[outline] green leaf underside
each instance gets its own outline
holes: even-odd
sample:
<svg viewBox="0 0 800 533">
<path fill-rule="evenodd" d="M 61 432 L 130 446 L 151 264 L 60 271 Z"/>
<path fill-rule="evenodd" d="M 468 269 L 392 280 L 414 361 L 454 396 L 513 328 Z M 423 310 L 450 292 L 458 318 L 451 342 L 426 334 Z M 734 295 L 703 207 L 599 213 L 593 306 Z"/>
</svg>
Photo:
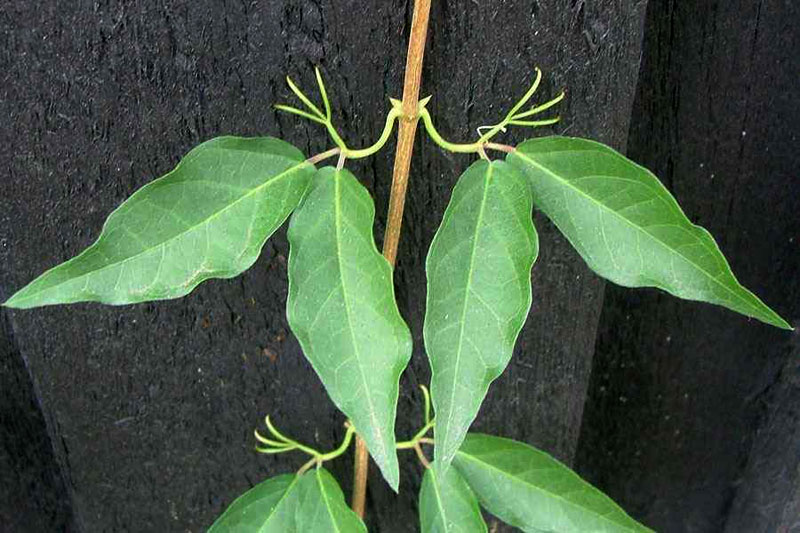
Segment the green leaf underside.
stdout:
<svg viewBox="0 0 800 533">
<path fill-rule="evenodd" d="M 300 533 L 311 532 L 366 533 L 367 529 L 361 519 L 346 504 L 342 490 L 333 476 L 326 469 L 318 468 L 303 475 L 298 486 L 298 490 L 300 494 L 296 516 L 296 531 Z"/>
<path fill-rule="evenodd" d="M 317 468 L 299 476 L 293 474 L 280 476 L 266 480 L 245 493 L 234 501 L 209 529 L 209 533 L 225 533 L 229 532 L 244 533 L 289 533 L 320 532 L 359 533 L 368 531 L 359 517 L 347 507 L 340 487 L 331 474 L 323 468 Z"/>
<path fill-rule="evenodd" d="M 470 433 L 452 463 L 476 495 L 485 509 L 507 523 L 528 532 L 601 532 L 606 533 L 651 531 L 631 518 L 607 496 L 583 480 L 570 469 L 547 454 L 523 443 L 499 437 Z"/>
<path fill-rule="evenodd" d="M 46 272 L 10 298 L 4 305 L 21 308 L 86 301 L 93 301 L 117 305 L 181 297 L 188 293 L 201 282 L 210 278 L 230 278 L 250 267 L 257 258 L 266 239 L 279 227 L 301 200 L 311 181 L 315 169 L 296 148 L 278 139 L 219 137 L 197 146 L 186 155 L 174 170 L 138 190 L 109 216 L 97 241 L 78 256 Z"/>
<path fill-rule="evenodd" d="M 525 172 L 533 188 L 534 202 L 557 226 L 596 273 L 618 284 L 629 287 L 656 287 L 682 298 L 714 303 L 780 328 L 792 329 L 787 323 L 752 293 L 739 284 L 713 238 L 705 229 L 690 222 L 672 196 L 653 174 L 605 145 L 584 139 L 561 137 L 549 137 L 522 142 L 506 161 Z"/>
<path fill-rule="evenodd" d="M 318 171 L 309 194 L 291 218 L 288 234 L 290 245 L 287 315 L 290 326 L 335 404 L 351 419 L 389 484 L 397 491 L 399 480 L 394 431 L 399 377 L 411 356 L 411 335 L 397 308 L 395 301 L 391 267 L 377 250 L 373 237 L 374 206 L 371 197 L 350 172 L 327 167 Z"/>
<path fill-rule="evenodd" d="M 294 526 L 295 510 L 297 506 L 297 489 L 299 478 L 294 474 L 287 474 L 268 479 L 260 483 L 237 498 L 211 526 L 208 533 L 217 533 L 238 532 L 245 533 L 275 531 L 293 531 Z"/>
<path fill-rule="evenodd" d="M 455 187 L 441 225 L 433 239 L 427 259 L 427 306 L 424 325 L 425 346 L 432 368 L 432 398 L 435 409 L 435 455 L 438 466 L 446 469 L 459 447 L 470 425 L 476 416 L 490 384 L 507 367 L 517 337 L 531 305 L 530 270 L 538 252 L 538 238 L 531 219 L 532 202 L 529 185 L 521 174 L 502 161 L 477 161 L 463 173 Z"/>
<path fill-rule="evenodd" d="M 430 468 L 424 474 L 419 496 L 419 509 L 421 529 L 422 533 L 475 533 L 486 532 L 487 528 L 480 511 L 476 497 L 455 468 L 451 468 L 442 473 Z"/>
</svg>

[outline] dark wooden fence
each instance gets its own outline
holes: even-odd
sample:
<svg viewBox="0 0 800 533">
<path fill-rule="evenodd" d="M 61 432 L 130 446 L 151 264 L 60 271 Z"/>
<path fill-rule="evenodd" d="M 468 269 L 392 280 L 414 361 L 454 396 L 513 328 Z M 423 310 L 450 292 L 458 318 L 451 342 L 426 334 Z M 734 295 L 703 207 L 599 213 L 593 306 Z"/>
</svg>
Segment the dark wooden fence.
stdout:
<svg viewBox="0 0 800 533">
<path fill-rule="evenodd" d="M 376 137 L 388 105 L 386 96 L 399 96 L 410 15 L 410 1 L 120 1 L 32 2 L 13 0 L 0 8 L 0 300 L 48 267 L 67 259 L 92 242 L 109 212 L 138 187 L 169 170 L 191 146 L 220 134 L 277 135 L 314 154 L 328 146 L 324 132 L 273 112 L 270 104 L 291 99 L 282 79 L 288 73 L 310 87 L 317 63 L 327 75 L 336 115 L 351 144 L 365 144 Z M 326 449 L 341 438 L 343 417 L 331 404 L 287 327 L 285 316 L 287 243 L 282 232 L 270 241 L 256 265 L 236 280 L 207 282 L 183 300 L 116 308 L 85 304 L 21 312 L 2 309 L 0 338 L 0 531 L 202 531 L 235 495 L 267 476 L 299 467 L 300 456 L 273 458 L 253 454 L 251 432 L 267 412 L 290 434 Z M 491 123 L 526 88 L 534 65 L 545 70 L 544 94 L 569 89 L 557 132 L 591 137 L 618 147 L 659 174 L 693 220 L 711 229 L 741 280 L 796 325 L 800 324 L 800 4 L 792 0 L 522 0 L 514 2 L 435 0 L 422 90 L 435 96 L 429 107 L 448 137 L 469 139 L 477 125 Z M 658 532 L 800 532 L 800 342 L 796 336 L 709 306 L 676 300 L 656 291 L 618 289 L 593 275 L 547 221 L 537 215 L 542 251 L 533 273 L 534 305 L 510 366 L 490 391 L 475 427 L 536 444 L 572 465 Z M 416 149 L 396 279 L 398 303 L 414 334 L 416 353 L 402 380 L 399 435 L 410 434 L 422 408 L 415 386 L 429 380 L 421 333 L 424 305 L 424 257 L 457 176 L 471 158 L 442 153 L 420 134 Z M 412 457 L 403 457 L 402 493 L 396 498 L 372 470 L 368 502 L 369 524 L 374 531 L 415 531 L 419 469 Z M 351 167 L 371 191 L 378 207 L 376 237 L 382 236 L 393 159 L 390 150 Z M 350 455 L 330 466 L 349 491 Z"/>
</svg>

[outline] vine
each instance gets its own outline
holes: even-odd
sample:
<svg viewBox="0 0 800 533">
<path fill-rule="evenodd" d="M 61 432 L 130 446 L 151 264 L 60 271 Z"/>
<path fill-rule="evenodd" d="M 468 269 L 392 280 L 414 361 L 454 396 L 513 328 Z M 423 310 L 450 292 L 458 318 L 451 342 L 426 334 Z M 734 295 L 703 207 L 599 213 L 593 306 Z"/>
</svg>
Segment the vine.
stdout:
<svg viewBox="0 0 800 533">
<path fill-rule="evenodd" d="M 194 148 L 173 171 L 139 190 L 109 217 L 97 241 L 78 256 L 47 271 L 2 304 L 16 309 L 88 301 L 119 305 L 182 297 L 207 278 L 233 278 L 254 264 L 265 241 L 289 218 L 287 322 L 329 395 L 347 419 L 341 444 L 325 453 L 283 434 L 266 416 L 266 434 L 255 431 L 257 453 L 274 455 L 297 451 L 310 457 L 297 471 L 265 480 L 234 501 L 211 527 L 212 533 L 235 531 L 363 531 L 368 463 L 370 454 L 387 483 L 397 492 L 401 486 L 397 450 L 414 450 L 425 471 L 418 501 L 423 532 L 487 531 L 480 507 L 525 531 L 650 531 L 622 511 L 613 501 L 545 452 L 509 439 L 469 432 L 490 386 L 508 365 L 532 301 L 531 270 L 538 256 L 539 242 L 532 216 L 534 202 L 596 274 L 623 287 L 658 287 L 677 297 L 716 304 L 779 328 L 793 328 L 737 280 L 710 234 L 687 219 L 674 197 L 653 174 L 609 147 L 591 140 L 554 135 L 530 139 L 512 147 L 493 140 L 510 127 L 537 128 L 558 124 L 561 116 L 538 117 L 564 101 L 565 91 L 542 103 L 528 104 L 541 86 L 542 72 L 538 69 L 530 87 L 497 124 L 479 127 L 477 140 L 465 144 L 448 141 L 439 133 L 426 106 L 432 97 L 419 99 L 430 0 L 415 1 L 402 101 L 393 98 L 380 135 L 371 146 L 351 149 L 333 123 L 331 102 L 319 67 L 314 71 L 322 104 L 318 106 L 287 76 L 287 83 L 302 106 L 278 104 L 277 109 L 323 126 L 335 147 L 309 157 L 285 141 L 273 138 L 217 137 Z M 425 353 L 431 366 L 430 392 L 423 384 L 424 422 L 410 439 L 397 442 L 395 431 L 400 375 L 411 358 L 413 337 L 395 301 L 393 279 L 415 133 L 419 119 L 433 143 L 449 152 L 478 154 L 479 158 L 461 174 L 426 256 L 427 295 L 423 333 Z M 379 254 L 373 238 L 374 204 L 369 193 L 345 166 L 347 160 L 373 156 L 385 146 L 398 123 L 398 139 L 383 249 Z M 353 496 L 349 510 L 337 481 L 322 465 L 343 455 L 355 441 Z M 505 152 L 505 160 L 490 160 L 485 150 Z M 338 156 L 337 166 L 315 167 L 327 159 Z M 422 446 L 433 446 L 433 460 L 427 458 Z"/>
</svg>

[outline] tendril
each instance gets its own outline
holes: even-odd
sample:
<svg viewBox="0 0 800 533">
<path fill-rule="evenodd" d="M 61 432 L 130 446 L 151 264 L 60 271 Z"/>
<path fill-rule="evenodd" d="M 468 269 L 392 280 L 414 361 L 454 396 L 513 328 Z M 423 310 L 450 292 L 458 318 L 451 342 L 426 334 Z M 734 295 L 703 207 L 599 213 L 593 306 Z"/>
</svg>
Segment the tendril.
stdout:
<svg viewBox="0 0 800 533">
<path fill-rule="evenodd" d="M 434 419 L 431 418 L 431 404 L 429 391 L 424 385 L 420 385 L 424 400 L 424 425 L 409 441 L 396 442 L 396 449 L 401 450 L 410 449 L 415 451 L 421 463 L 428 469 L 430 465 L 422 450 L 421 444 L 434 444 L 434 440 L 425 436 L 434 427 Z"/>
<path fill-rule="evenodd" d="M 324 81 L 319 68 L 315 68 L 315 76 L 317 81 L 319 93 L 323 103 L 324 112 L 316 105 L 309 98 L 290 77 L 286 78 L 288 86 L 295 95 L 304 104 L 306 109 L 302 109 L 288 105 L 278 104 L 274 106 L 276 110 L 296 115 L 324 126 L 332 140 L 338 148 L 340 157 L 340 164 L 344 165 L 344 160 L 364 158 L 377 152 L 385 145 L 389 138 L 397 119 L 402 116 L 402 107 L 400 102 L 390 98 L 392 106 L 386 118 L 384 128 L 378 140 L 372 145 L 362 149 L 352 149 L 348 147 L 333 124 L 331 107 Z"/>
<path fill-rule="evenodd" d="M 559 122 L 560 116 L 549 118 L 533 120 L 524 120 L 548 110 L 558 104 L 566 97 L 563 91 L 549 101 L 520 112 L 538 90 L 542 77 L 542 71 L 536 67 L 536 76 L 531 86 L 519 101 L 515 103 L 502 121 L 497 124 L 477 127 L 479 138 L 475 143 L 453 143 L 446 140 L 440 135 L 433 124 L 432 118 L 422 102 L 418 114 L 423 121 L 427 132 L 433 141 L 444 149 L 452 152 L 469 153 L 477 153 L 486 160 L 485 149 L 496 149 L 504 151 L 510 151 L 514 149 L 506 145 L 489 142 L 493 137 L 501 132 L 505 133 L 508 126 L 535 127 L 547 126 Z"/>
<path fill-rule="evenodd" d="M 335 450 L 325 453 L 320 452 L 308 446 L 302 444 L 288 437 L 279 431 L 274 425 L 268 415 L 265 419 L 265 424 L 270 436 L 266 437 L 259 433 L 257 429 L 254 431 L 255 437 L 260 444 L 255 447 L 257 452 L 265 454 L 278 454 L 296 450 L 301 451 L 311 456 L 310 460 L 302 466 L 298 473 L 301 474 L 314 465 L 320 466 L 323 462 L 331 460 L 343 454 L 349 446 L 355 432 L 355 428 L 349 421 L 345 423 L 346 431 L 345 435 L 340 445 Z"/>
</svg>

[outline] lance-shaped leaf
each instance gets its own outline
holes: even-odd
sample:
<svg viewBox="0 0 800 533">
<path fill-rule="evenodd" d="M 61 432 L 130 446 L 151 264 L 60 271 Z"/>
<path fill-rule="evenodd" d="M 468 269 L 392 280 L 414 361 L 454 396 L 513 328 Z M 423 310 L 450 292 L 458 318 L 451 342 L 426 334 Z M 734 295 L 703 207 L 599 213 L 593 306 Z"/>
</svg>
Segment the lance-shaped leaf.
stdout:
<svg viewBox="0 0 800 533">
<path fill-rule="evenodd" d="M 221 533 L 284 532 L 288 533 L 296 531 L 295 524 L 295 514 L 298 504 L 299 487 L 301 478 L 293 474 L 287 474 L 268 479 L 260 483 L 236 499 L 214 523 L 207 533 Z"/>
<path fill-rule="evenodd" d="M 536 205 L 551 219 L 596 273 L 618 284 L 629 287 L 656 287 L 682 298 L 714 303 L 781 328 L 792 329 L 787 323 L 752 293 L 739 284 L 713 238 L 706 230 L 690 222 L 672 196 L 653 174 L 605 145 L 580 138 L 548 137 L 524 142 L 507 158 L 508 162 L 523 171 L 530 180 Z"/>
<path fill-rule="evenodd" d="M 366 533 L 367 529 L 361 519 L 346 504 L 341 488 L 333 476 L 326 469 L 318 468 L 304 474 L 300 480 L 298 489 L 299 493 L 298 504 L 296 512 L 296 532 L 301 533 L 305 532 L 334 533 Z"/>
<path fill-rule="evenodd" d="M 474 492 L 485 509 L 507 523 L 528 532 L 572 533 L 586 531 L 611 533 L 651 531 L 630 517 L 607 496 L 583 480 L 570 469 L 547 454 L 523 443 L 498 437 L 471 433 L 466 438 L 454 460 L 453 464 Z"/>
<path fill-rule="evenodd" d="M 523 175 L 502 161 L 478 161 L 467 169 L 456 184 L 442 222 L 433 240 L 427 259 L 427 305 L 424 327 L 425 348 L 432 367 L 432 398 L 435 409 L 435 455 L 438 466 L 446 469 L 475 417 L 491 382 L 500 375 L 508 363 L 517 337 L 529 310 L 531 302 L 530 270 L 538 252 L 538 240 L 531 218 L 532 202 L 530 188 Z"/>
<path fill-rule="evenodd" d="M 188 153 L 173 171 L 141 188 L 109 216 L 97 241 L 78 256 L 46 272 L 10 298 L 4 306 L 26 308 L 44 305 L 92 301 L 116 305 L 180 297 L 188 293 L 201 282 L 210 278 L 229 278 L 237 275 L 253 264 L 266 240 L 283 222 L 298 204 L 310 184 L 314 169 L 297 149 L 279 139 L 220 137 L 201 144 Z"/>
<path fill-rule="evenodd" d="M 257 532 L 268 533 L 295 533 L 314 532 L 359 533 L 366 532 L 366 528 L 360 518 L 346 506 L 341 488 L 331 474 L 323 468 L 315 468 L 302 475 L 284 475 L 269 479 L 257 485 L 235 500 L 209 529 L 209 533 Z"/>
<path fill-rule="evenodd" d="M 442 472 L 430 468 L 425 471 L 419 496 L 419 510 L 421 529 L 422 533 L 473 533 L 486 532 L 487 528 L 480 511 L 476 497 L 454 467 Z"/>
<path fill-rule="evenodd" d="M 390 485 L 396 490 L 399 482 L 394 430 L 399 378 L 411 355 L 411 335 L 400 315 L 395 301 L 391 267 L 377 250 L 372 234 L 374 207 L 371 197 L 350 172 L 326 167 L 318 172 L 307 197 L 291 218 L 288 234 L 290 245 L 287 315 L 290 326 L 333 401 L 352 421 Z"/>
</svg>

